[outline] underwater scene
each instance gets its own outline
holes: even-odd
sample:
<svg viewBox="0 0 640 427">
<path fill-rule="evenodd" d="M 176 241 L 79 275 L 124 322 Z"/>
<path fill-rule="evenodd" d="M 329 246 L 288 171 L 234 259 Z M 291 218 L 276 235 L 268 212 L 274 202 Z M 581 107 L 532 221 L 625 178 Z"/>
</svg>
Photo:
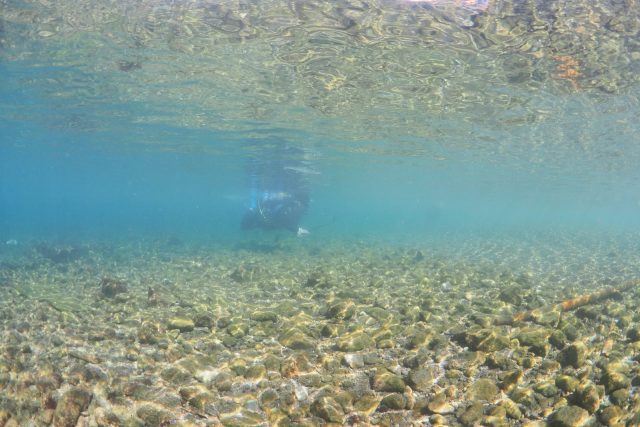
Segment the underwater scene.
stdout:
<svg viewBox="0 0 640 427">
<path fill-rule="evenodd" d="M 0 427 L 310 426 L 640 426 L 640 1 L 629 0 L 0 0 Z"/>
</svg>

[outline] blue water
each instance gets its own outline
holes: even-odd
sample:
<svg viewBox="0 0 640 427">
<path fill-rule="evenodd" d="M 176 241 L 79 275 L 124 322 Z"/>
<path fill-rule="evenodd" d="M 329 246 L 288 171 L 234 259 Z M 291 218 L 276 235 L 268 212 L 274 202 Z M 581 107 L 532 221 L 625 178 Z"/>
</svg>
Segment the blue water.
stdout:
<svg viewBox="0 0 640 427">
<path fill-rule="evenodd" d="M 434 110 L 419 113 L 411 105 L 419 100 L 389 73 L 388 102 L 370 106 L 381 111 L 381 122 L 339 112 L 345 103 L 355 109 L 358 97 L 330 100 L 332 88 L 325 80 L 326 97 L 322 108 L 313 107 L 313 96 L 297 97 L 301 75 L 291 78 L 289 88 L 261 82 L 251 73 L 246 84 L 263 85 L 291 102 L 279 100 L 270 106 L 263 94 L 250 90 L 223 97 L 213 110 L 207 110 L 207 99 L 198 99 L 192 92 L 209 88 L 195 71 L 204 68 L 219 69 L 219 56 L 207 63 L 207 56 L 174 49 L 175 58 L 153 42 L 134 48 L 103 35 L 99 52 L 83 51 L 82 29 L 72 38 L 17 26 L 8 8 L 0 81 L 0 187 L 0 240 L 52 239 L 56 240 L 177 235 L 187 239 L 231 241 L 262 232 L 240 230 L 241 217 L 250 204 L 251 184 L 248 161 L 278 156 L 276 146 L 304 149 L 313 173 L 303 174 L 312 200 L 299 225 L 311 231 L 305 239 L 377 238 L 389 240 L 427 238 L 448 233 L 496 235 L 521 232 L 592 231 L 596 233 L 633 233 L 640 230 L 639 140 L 638 125 L 638 83 L 632 82 L 613 93 L 604 93 L 595 87 L 571 88 L 568 81 L 554 77 L 553 65 L 542 90 L 512 84 L 483 86 L 481 77 L 498 78 L 474 63 L 486 54 L 480 49 L 467 65 L 477 75 L 477 92 Z M 256 42 L 248 40 L 226 44 L 223 60 L 258 65 L 264 59 L 251 48 Z M 181 68 L 194 77 L 174 80 L 170 71 L 162 75 L 162 65 L 180 68 L 180 58 L 194 60 Z M 198 125 L 181 122 L 180 116 L 193 107 L 203 118 Z M 457 50 L 454 32 L 450 41 L 436 39 L 443 55 Z M 142 63 L 123 70 L 114 66 L 130 56 Z M 255 105 L 266 110 L 252 117 L 238 106 Z M 301 122 L 281 120 L 276 111 L 285 111 Z M 394 103 L 393 90 L 402 91 L 403 104 Z M 451 67 L 449 77 L 455 86 L 459 73 Z M 401 53 L 397 65 L 413 60 Z M 264 68 L 278 79 L 278 68 Z M 234 80 L 221 73 L 220 84 Z M 432 135 L 424 135 L 424 126 L 434 128 Z M 511 96 L 514 107 L 501 105 Z M 167 93 L 162 103 L 153 94 Z M 350 46 L 357 57 L 359 46 Z M 365 69 L 356 74 L 366 79 Z"/>
</svg>

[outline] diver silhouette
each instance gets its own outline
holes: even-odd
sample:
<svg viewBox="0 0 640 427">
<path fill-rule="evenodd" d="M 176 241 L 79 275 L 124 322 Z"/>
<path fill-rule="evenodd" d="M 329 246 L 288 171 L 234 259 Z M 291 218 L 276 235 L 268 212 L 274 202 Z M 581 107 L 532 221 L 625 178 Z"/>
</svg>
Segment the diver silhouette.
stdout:
<svg viewBox="0 0 640 427">
<path fill-rule="evenodd" d="M 270 151 L 263 156 L 249 160 L 248 169 L 250 180 L 250 190 L 249 205 L 242 219 L 241 225 L 243 229 L 257 229 L 268 230 L 285 229 L 301 235 L 308 234 L 307 230 L 299 226 L 300 220 L 307 210 L 310 200 L 306 175 L 309 169 L 304 158 L 304 154 L 302 150 L 290 147 L 285 147 Z"/>
</svg>

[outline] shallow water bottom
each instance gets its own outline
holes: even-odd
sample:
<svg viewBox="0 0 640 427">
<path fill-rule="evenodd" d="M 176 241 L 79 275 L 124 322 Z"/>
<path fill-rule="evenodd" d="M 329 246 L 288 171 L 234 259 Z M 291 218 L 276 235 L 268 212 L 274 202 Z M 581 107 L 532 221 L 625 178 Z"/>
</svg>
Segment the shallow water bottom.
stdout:
<svg viewBox="0 0 640 427">
<path fill-rule="evenodd" d="M 446 243 L 398 245 L 357 241 L 245 240 L 230 246 L 195 246 L 175 238 L 137 243 L 83 243 L 69 246 L 38 241 L 0 250 L 0 392 L 0 424 L 7 426 L 36 425 L 76 426 L 249 425 L 559 425 L 638 425 L 640 409 L 640 324 L 636 308 L 640 302 L 637 239 L 611 241 L 555 235 L 555 239 L 469 240 L 451 239 Z"/>
</svg>

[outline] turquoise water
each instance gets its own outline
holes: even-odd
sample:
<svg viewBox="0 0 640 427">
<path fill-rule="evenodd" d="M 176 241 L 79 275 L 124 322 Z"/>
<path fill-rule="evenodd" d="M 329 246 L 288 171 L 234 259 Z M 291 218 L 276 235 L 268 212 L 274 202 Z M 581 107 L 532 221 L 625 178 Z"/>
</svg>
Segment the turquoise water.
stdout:
<svg viewBox="0 0 640 427">
<path fill-rule="evenodd" d="M 344 238 L 418 239 L 443 234 L 583 231 L 624 234 L 637 231 L 640 224 L 640 165 L 637 8 L 613 2 L 490 2 L 487 8 L 452 2 L 171 2 L 153 1 L 137 2 L 3 2 L 0 17 L 0 240 L 83 239 L 119 236 L 174 236 L 215 241 L 240 239 L 264 233 L 240 230 L 240 221 L 250 202 L 250 160 L 278 158 L 278 147 L 298 148 L 308 170 L 299 174 L 308 187 L 310 203 L 299 225 L 310 231 L 305 239 Z"/>
<path fill-rule="evenodd" d="M 0 427 L 35 426 L 392 426 L 640 426 L 640 6 L 631 0 L 0 0 Z"/>
</svg>

